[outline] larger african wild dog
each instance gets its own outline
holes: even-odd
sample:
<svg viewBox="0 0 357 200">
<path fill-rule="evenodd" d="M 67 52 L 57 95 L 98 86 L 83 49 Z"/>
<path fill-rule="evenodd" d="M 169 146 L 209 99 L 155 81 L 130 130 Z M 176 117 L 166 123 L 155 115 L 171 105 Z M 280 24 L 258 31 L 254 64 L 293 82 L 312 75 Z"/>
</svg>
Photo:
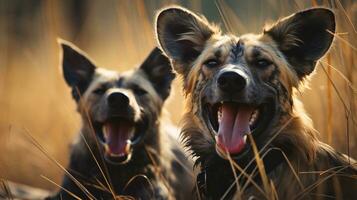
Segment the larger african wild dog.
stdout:
<svg viewBox="0 0 357 200">
<path fill-rule="evenodd" d="M 168 135 L 170 128 L 160 124 L 163 104 L 170 93 L 171 83 L 174 77 L 169 61 L 158 48 L 154 49 L 139 68 L 121 73 L 97 67 L 82 51 L 67 42 L 61 42 L 63 53 L 62 67 L 65 81 L 72 88 L 72 95 L 77 104 L 77 109 L 82 119 L 82 126 L 77 140 L 72 147 L 70 162 L 67 168 L 69 172 L 80 184 L 76 183 L 68 174 L 64 178 L 62 187 L 82 199 L 114 199 L 112 194 L 133 196 L 137 199 L 188 199 L 191 195 L 194 179 L 186 168 L 190 169 L 190 164 L 173 138 Z M 74 197 L 61 189 L 52 199 L 71 199 Z M 93 157 L 92 152 L 98 162 L 103 173 L 99 169 Z M 102 176 L 106 174 L 106 181 Z M 110 183 L 111 187 L 108 186 L 107 181 Z"/>
<path fill-rule="evenodd" d="M 157 16 L 156 29 L 159 45 L 170 59 L 175 70 L 181 76 L 186 97 L 185 103 L 186 109 L 183 119 L 182 135 L 186 144 L 192 151 L 193 156 L 197 157 L 197 164 L 201 171 L 197 177 L 197 183 L 201 195 L 209 199 L 232 198 L 234 194 L 246 198 L 254 196 L 259 199 L 272 198 L 276 192 L 279 199 L 312 198 L 326 198 L 357 199 L 356 167 L 350 165 L 347 157 L 339 153 L 319 140 L 310 120 L 294 95 L 306 77 L 314 70 L 316 63 L 327 51 L 332 43 L 335 26 L 334 14 L 330 9 L 316 8 L 299 12 L 280 20 L 273 25 L 264 29 L 262 34 L 246 34 L 238 37 L 230 34 L 222 34 L 218 27 L 209 23 L 205 18 L 179 7 L 173 7 L 162 10 Z M 261 168 L 261 177 L 255 169 L 257 165 L 254 156 L 254 146 L 251 140 L 246 138 L 252 138 L 264 158 L 262 162 L 266 168 Z M 234 183 L 234 175 L 229 157 L 237 164 L 235 172 L 241 178 L 237 181 L 244 190 L 235 192 L 237 187 Z M 249 182 L 239 168 L 244 169 L 246 173 L 254 175 Z M 270 182 L 265 179 L 265 173 L 272 182 L 275 189 L 271 189 Z M 289 166 L 284 156 L 288 158 L 294 171 Z M 325 173 L 318 173 L 327 169 L 332 169 Z M 351 163 L 356 163 L 351 159 Z"/>
</svg>

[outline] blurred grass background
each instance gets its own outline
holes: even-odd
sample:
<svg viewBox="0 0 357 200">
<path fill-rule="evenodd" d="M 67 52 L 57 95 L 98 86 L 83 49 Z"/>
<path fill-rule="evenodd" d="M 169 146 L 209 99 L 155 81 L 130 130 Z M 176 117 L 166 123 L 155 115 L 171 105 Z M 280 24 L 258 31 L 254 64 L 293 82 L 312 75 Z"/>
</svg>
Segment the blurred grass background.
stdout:
<svg viewBox="0 0 357 200">
<path fill-rule="evenodd" d="M 357 157 L 357 122 L 356 105 L 357 71 L 357 34 L 356 30 L 357 18 L 357 2 L 350 0 L 315 0 L 252 0 L 248 1 L 238 0 L 169 1 L 153 0 L 110 0 L 104 1 L 82 0 L 0 0 L 0 177 L 48 189 L 56 187 L 39 176 L 44 175 L 60 184 L 63 172 L 43 155 L 26 137 L 26 130 L 57 160 L 66 166 L 69 146 L 80 126 L 79 116 L 75 113 L 75 102 L 71 98 L 69 89 L 65 84 L 59 66 L 59 49 L 55 38 L 59 37 L 71 41 L 85 51 L 101 66 L 121 71 L 129 69 L 140 64 L 156 43 L 154 36 L 153 23 L 156 11 L 164 6 L 178 4 L 203 14 L 211 21 L 220 24 L 223 29 L 238 35 L 249 32 L 261 32 L 263 25 L 296 11 L 314 6 L 325 6 L 333 9 L 337 16 L 338 29 L 333 46 L 330 52 L 317 67 L 316 74 L 311 78 L 310 87 L 299 95 L 313 120 L 316 128 L 321 134 L 321 139 L 342 152 Z M 176 80 L 173 94 L 166 106 L 174 123 L 178 124 L 182 111 L 182 96 L 178 81 Z"/>
</svg>

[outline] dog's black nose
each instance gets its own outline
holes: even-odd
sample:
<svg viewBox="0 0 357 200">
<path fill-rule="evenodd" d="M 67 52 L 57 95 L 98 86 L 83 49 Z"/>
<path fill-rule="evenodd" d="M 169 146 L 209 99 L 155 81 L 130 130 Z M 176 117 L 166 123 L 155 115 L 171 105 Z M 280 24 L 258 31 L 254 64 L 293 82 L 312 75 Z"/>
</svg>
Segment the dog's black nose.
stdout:
<svg viewBox="0 0 357 200">
<path fill-rule="evenodd" d="M 129 105 L 129 100 L 128 96 L 127 96 L 124 94 L 120 92 L 114 92 L 109 95 L 107 101 L 108 99 L 108 105 L 111 107 L 115 107 L 122 106 L 124 107 Z"/>
<path fill-rule="evenodd" d="M 243 76 L 236 72 L 232 71 L 228 71 L 223 73 L 218 77 L 217 83 L 219 88 L 224 91 L 241 91 L 247 85 L 246 80 Z"/>
</svg>

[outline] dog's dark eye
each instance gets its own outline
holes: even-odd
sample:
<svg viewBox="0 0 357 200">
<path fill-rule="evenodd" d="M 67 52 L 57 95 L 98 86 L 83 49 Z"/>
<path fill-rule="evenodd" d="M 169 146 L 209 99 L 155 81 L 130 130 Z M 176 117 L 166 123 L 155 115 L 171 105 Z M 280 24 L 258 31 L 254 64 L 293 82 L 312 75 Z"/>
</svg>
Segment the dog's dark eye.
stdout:
<svg viewBox="0 0 357 200">
<path fill-rule="evenodd" d="M 136 95 L 141 96 L 147 94 L 147 91 L 139 87 L 135 87 L 133 90 Z"/>
<path fill-rule="evenodd" d="M 270 65 L 271 65 L 271 61 L 264 59 L 260 59 L 256 61 L 256 65 L 261 68 L 264 68 Z"/>
<path fill-rule="evenodd" d="M 107 88 L 105 87 L 100 87 L 96 89 L 92 92 L 98 95 L 101 95 L 105 93 Z"/>
<path fill-rule="evenodd" d="M 214 68 L 218 66 L 219 66 L 220 62 L 219 60 L 215 59 L 210 59 L 205 62 L 204 63 L 205 66 L 209 68 Z"/>
</svg>

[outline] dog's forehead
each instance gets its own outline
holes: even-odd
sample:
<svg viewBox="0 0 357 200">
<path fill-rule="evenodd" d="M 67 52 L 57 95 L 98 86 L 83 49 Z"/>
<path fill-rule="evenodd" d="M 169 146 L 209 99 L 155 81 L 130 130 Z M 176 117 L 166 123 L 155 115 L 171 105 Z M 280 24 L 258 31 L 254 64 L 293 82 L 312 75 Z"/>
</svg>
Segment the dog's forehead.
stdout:
<svg viewBox="0 0 357 200">
<path fill-rule="evenodd" d="M 148 82 L 145 78 L 145 77 L 141 72 L 141 70 L 136 69 L 134 70 L 127 71 L 122 73 L 120 78 L 124 86 L 125 85 L 129 85 L 135 83 L 137 85 L 143 85 L 148 84 Z"/>
<path fill-rule="evenodd" d="M 122 86 L 127 87 L 133 85 L 139 86 L 142 88 L 143 88 L 151 93 L 154 93 L 154 89 L 151 82 L 148 80 L 147 76 L 142 70 L 138 69 L 134 69 L 134 70 L 127 71 L 122 73 L 120 77 L 120 80 L 122 84 Z"/>
<path fill-rule="evenodd" d="M 134 69 L 126 71 L 120 73 L 116 71 L 100 68 L 99 67 L 96 71 L 97 76 L 95 82 L 99 83 L 97 84 L 104 83 L 112 83 L 116 85 L 116 87 L 125 87 L 129 86 L 133 84 L 143 86 L 150 85 L 150 83 L 147 79 L 144 73 L 139 69 Z"/>
<path fill-rule="evenodd" d="M 118 80 L 119 78 L 119 73 L 113 70 L 110 70 L 102 68 L 97 68 L 93 80 L 91 84 L 92 87 L 96 87 L 96 86 L 101 84 L 103 83 L 114 82 Z"/>
<path fill-rule="evenodd" d="M 261 34 L 245 34 L 240 36 L 237 40 L 236 44 L 232 45 L 230 45 L 230 50 L 229 52 L 232 58 L 235 59 L 241 58 L 247 60 L 245 61 L 253 60 L 260 57 L 268 57 L 272 60 L 272 57 L 281 57 L 281 54 L 277 47 L 275 42 L 270 38 L 265 36 Z"/>
<path fill-rule="evenodd" d="M 236 59 L 245 55 L 251 56 L 255 56 L 262 51 L 266 52 L 272 49 L 273 43 L 260 35 L 254 34 L 244 34 L 239 37 L 232 35 L 224 35 L 213 39 L 209 44 L 206 49 L 202 52 L 201 57 L 199 60 L 203 61 L 208 59 L 214 57 L 222 59 L 229 58 Z"/>
</svg>

